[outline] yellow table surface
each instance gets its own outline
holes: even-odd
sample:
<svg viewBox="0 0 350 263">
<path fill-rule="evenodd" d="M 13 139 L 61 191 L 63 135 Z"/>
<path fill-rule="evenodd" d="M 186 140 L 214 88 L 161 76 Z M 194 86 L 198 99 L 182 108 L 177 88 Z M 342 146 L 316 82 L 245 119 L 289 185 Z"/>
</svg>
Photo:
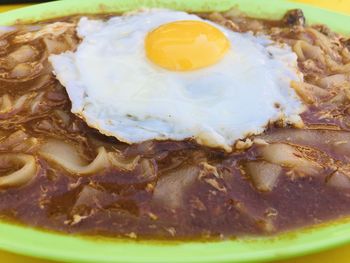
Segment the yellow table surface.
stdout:
<svg viewBox="0 0 350 263">
<path fill-rule="evenodd" d="M 335 249 L 315 254 L 293 259 L 275 262 L 276 263 L 342 263 L 350 263 L 350 244 Z M 350 0 L 291 0 L 295 2 L 305 3 L 324 8 L 339 12 L 345 13 L 350 15 Z M 13 263 L 54 263 L 54 261 L 42 260 L 18 255 L 3 251 L 0 251 L 0 262 Z M 18 4 L 16 5 L 0 5 L 0 12 L 2 12 L 13 9 L 25 6 L 28 4 Z"/>
</svg>

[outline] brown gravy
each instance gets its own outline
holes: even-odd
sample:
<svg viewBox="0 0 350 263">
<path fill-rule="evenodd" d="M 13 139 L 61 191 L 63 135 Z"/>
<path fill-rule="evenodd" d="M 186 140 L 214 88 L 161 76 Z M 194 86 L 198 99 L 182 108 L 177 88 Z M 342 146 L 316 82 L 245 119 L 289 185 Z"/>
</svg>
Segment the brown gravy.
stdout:
<svg viewBox="0 0 350 263">
<path fill-rule="evenodd" d="M 305 126 L 299 130 L 281 123 L 271 124 L 265 133 L 242 142 L 242 146 L 229 154 L 219 150 L 202 147 L 191 141 L 150 141 L 135 145 L 128 145 L 100 134 L 70 112 L 70 102 L 64 89 L 51 73 L 52 68 L 47 60 L 48 54 L 74 49 L 79 41 L 73 27 L 58 35 L 46 34 L 27 41 L 23 35 L 36 32 L 46 23 L 20 27 L 0 35 L 0 170 L 2 175 L 8 175 L 22 167 L 11 154 L 23 154 L 34 157 L 37 169 L 33 178 L 26 183 L 16 186 L 0 185 L 0 219 L 11 220 L 32 226 L 61 232 L 149 239 L 193 239 L 224 238 L 251 235 L 266 235 L 341 218 L 350 215 L 350 109 L 350 58 L 347 39 L 322 26 L 309 27 L 304 25 L 304 19 L 300 11 L 291 11 L 280 21 L 268 21 L 258 20 L 231 13 L 221 14 L 200 14 L 237 31 L 265 32 L 275 40 L 289 44 L 299 56 L 299 66 L 308 85 L 297 86 L 298 93 L 308 105 L 308 110 L 302 116 Z M 108 151 L 118 153 L 123 164 L 110 166 L 93 174 L 79 175 L 71 172 L 40 154 L 41 147 L 52 138 L 71 146 L 86 163 L 93 161 L 100 146 Z M 69 17 L 51 21 L 77 22 L 78 17 Z"/>
</svg>

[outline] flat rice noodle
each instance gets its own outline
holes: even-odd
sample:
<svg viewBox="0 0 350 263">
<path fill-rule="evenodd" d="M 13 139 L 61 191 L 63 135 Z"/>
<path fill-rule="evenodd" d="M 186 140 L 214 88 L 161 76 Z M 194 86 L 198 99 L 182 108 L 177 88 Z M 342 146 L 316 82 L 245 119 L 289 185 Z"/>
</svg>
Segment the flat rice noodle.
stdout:
<svg viewBox="0 0 350 263">
<path fill-rule="evenodd" d="M 58 54 L 63 52 L 69 50 L 70 46 L 66 43 L 62 41 L 56 39 L 48 38 L 50 37 L 45 37 L 44 36 L 43 41 L 45 44 L 47 50 L 49 54 Z"/>
<path fill-rule="evenodd" d="M 16 110 L 21 108 L 24 104 L 28 98 L 29 96 L 29 94 L 26 94 L 19 97 L 19 98 L 14 101 L 13 105 L 13 109 L 15 109 Z"/>
<path fill-rule="evenodd" d="M 22 143 L 30 137 L 23 131 L 22 130 L 18 130 L 0 142 L 0 149 L 2 150 L 11 148 L 21 143 Z"/>
<path fill-rule="evenodd" d="M 54 123 L 44 119 L 40 121 L 36 124 L 35 130 L 46 131 L 54 132 L 55 127 Z"/>
<path fill-rule="evenodd" d="M 155 163 L 156 162 L 149 159 L 143 159 L 139 162 L 140 176 L 142 178 L 138 178 L 144 182 L 146 181 L 149 182 L 155 180 L 157 177 L 157 167 Z"/>
<path fill-rule="evenodd" d="M 0 157 L 0 166 L 4 166 L 8 167 L 9 164 L 16 164 L 21 166 L 21 168 L 9 174 L 0 177 L 0 188 L 15 187 L 20 186 L 25 184 L 31 180 L 37 175 L 38 167 L 36 160 L 32 155 L 22 154 L 2 154 Z"/>
<path fill-rule="evenodd" d="M 327 181 L 326 184 L 333 187 L 345 189 L 350 189 L 350 180 L 349 176 L 341 171 L 335 171 Z"/>
<path fill-rule="evenodd" d="M 343 58 L 343 62 L 345 63 L 349 63 L 350 61 L 350 50 L 346 47 L 344 47 L 341 52 L 341 54 Z"/>
<path fill-rule="evenodd" d="M 64 40 L 64 41 L 68 46 L 69 49 L 75 49 L 78 44 L 78 40 L 76 39 L 75 34 L 63 34 L 62 36 Z"/>
<path fill-rule="evenodd" d="M 21 47 L 9 54 L 6 58 L 7 59 L 9 63 L 13 63 L 15 64 L 27 62 L 32 61 L 38 53 L 38 51 L 33 47 L 29 45 L 22 45 Z"/>
<path fill-rule="evenodd" d="M 274 164 L 263 161 L 249 161 L 244 164 L 246 170 L 252 181 L 257 190 L 261 191 L 268 192 L 272 191 L 275 186 L 277 185 L 279 177 L 280 177 L 282 169 L 283 168 L 279 165 Z"/>
<path fill-rule="evenodd" d="M 9 43 L 6 39 L 0 39 L 0 55 L 1 54 L 6 53 L 4 52 L 9 45 Z M 1 30 L 0 32 L 0 38 L 1 38 Z"/>
<path fill-rule="evenodd" d="M 325 52 L 327 54 L 334 60 L 339 61 L 341 61 L 341 58 L 337 51 L 334 48 L 331 42 L 329 37 L 326 36 L 320 32 L 313 28 L 309 27 L 305 29 L 306 32 L 314 36 L 314 40 L 315 44 L 322 48 Z"/>
<path fill-rule="evenodd" d="M 326 102 L 328 103 L 337 105 L 347 103 L 350 99 L 350 83 L 344 83 L 343 85 L 339 87 L 335 87 L 333 90 L 333 93 L 337 94 L 336 95 Z"/>
<path fill-rule="evenodd" d="M 89 209 L 94 207 L 101 208 L 111 204 L 117 200 L 117 195 L 111 194 L 106 191 L 99 189 L 96 188 L 91 185 L 85 185 L 79 193 L 74 205 L 73 206 L 72 211 L 74 212 L 78 208 L 83 206 L 84 207 Z"/>
<path fill-rule="evenodd" d="M 42 88 L 47 86 L 48 84 L 53 83 L 53 79 L 51 75 L 52 74 L 44 74 L 40 76 L 33 80 L 33 84 L 31 85 L 30 90 L 38 90 Z"/>
<path fill-rule="evenodd" d="M 343 161 L 348 162 L 350 161 L 350 132 L 333 130 L 309 129 L 281 129 L 275 131 L 272 133 L 259 136 L 259 138 L 271 143 L 281 142 L 284 143 L 290 143 L 303 146 L 310 147 L 314 148 L 327 153 L 331 157 L 335 159 Z"/>
<path fill-rule="evenodd" d="M 4 113 L 9 112 L 12 108 L 13 104 L 12 106 L 12 101 L 9 95 L 8 94 L 4 94 L 1 98 L 0 96 L 0 113 Z"/>
<path fill-rule="evenodd" d="M 14 43 L 23 43 L 27 42 L 32 41 L 45 35 L 59 36 L 60 35 L 64 33 L 70 28 L 74 28 L 75 24 L 64 22 L 54 22 L 56 23 L 52 23 L 42 26 L 42 28 L 37 31 L 29 32 L 21 35 L 17 35 L 14 39 Z"/>
<path fill-rule="evenodd" d="M 131 171 L 134 170 L 139 163 L 140 159 L 140 156 L 136 156 L 135 158 L 125 158 L 122 154 L 122 153 L 118 151 L 113 151 L 115 152 L 109 152 L 108 155 L 110 162 L 113 166 L 121 170 Z"/>
<path fill-rule="evenodd" d="M 319 81 L 318 79 L 318 85 L 323 88 L 328 89 L 329 89 L 335 86 L 340 86 L 349 81 L 350 79 L 350 74 L 334 74 L 320 79 Z"/>
<path fill-rule="evenodd" d="M 40 142 L 37 138 L 31 137 L 23 142 L 18 144 L 12 148 L 12 151 L 15 152 L 31 153 L 35 153 L 39 147 L 40 146 Z"/>
<path fill-rule="evenodd" d="M 321 171 L 321 167 L 316 163 L 306 159 L 302 157 L 301 153 L 294 147 L 290 145 L 282 143 L 273 143 L 259 148 L 259 152 L 265 161 L 285 167 L 290 168 L 295 171 L 301 176 L 306 175 L 317 175 Z"/>
<path fill-rule="evenodd" d="M 81 158 L 81 157 L 78 153 L 76 148 L 72 145 L 68 143 L 56 140 L 50 140 L 41 146 L 39 152 L 41 156 L 50 161 L 54 162 L 62 167 L 74 175 L 86 175 L 93 174 L 105 169 L 110 165 L 107 152 L 104 147 L 98 148 L 98 153 L 94 160 L 89 163 Z"/>
<path fill-rule="evenodd" d="M 62 122 L 66 128 L 67 126 L 68 128 L 68 126 L 70 123 L 70 117 L 68 113 L 64 111 L 60 110 L 56 110 L 54 111 L 55 113 Z"/>
<path fill-rule="evenodd" d="M 326 63 L 327 65 L 333 73 L 344 74 L 349 74 L 350 72 L 350 63 L 345 64 L 341 64 L 336 62 L 330 58 L 328 57 L 326 57 Z"/>
<path fill-rule="evenodd" d="M 312 45 L 307 42 L 302 40 L 298 40 L 293 46 L 293 50 L 297 55 L 299 60 L 304 61 L 308 59 L 318 60 L 319 61 L 324 64 L 325 62 L 324 55 L 320 47 Z"/>
<path fill-rule="evenodd" d="M 303 101 L 309 104 L 316 104 L 325 99 L 330 98 L 331 94 L 326 90 L 314 85 L 302 82 L 291 81 L 291 85 L 292 87 Z"/>
<path fill-rule="evenodd" d="M 33 137 L 29 137 L 24 131 L 20 130 L 19 130 L 6 137 L 0 141 L 0 150 L 3 151 L 7 151 L 23 153 L 33 153 L 39 147 L 40 143 L 38 139 Z"/>
<path fill-rule="evenodd" d="M 32 114 L 37 112 L 39 108 L 40 104 L 41 102 L 42 104 L 43 97 L 45 93 L 44 92 L 40 92 L 31 102 L 30 110 Z"/>
<path fill-rule="evenodd" d="M 175 209 L 183 206 L 185 199 L 185 195 L 188 190 L 190 186 L 194 184 L 199 174 L 200 169 L 196 166 L 189 166 L 180 169 L 175 172 L 166 173 L 159 179 L 154 190 L 153 195 L 153 199 L 156 204 L 160 204 L 164 205 L 170 209 Z"/>
<path fill-rule="evenodd" d="M 14 80 L 27 81 L 33 79 L 38 76 L 38 74 L 42 71 L 43 67 L 42 63 L 36 62 L 24 62 L 26 63 L 21 63 L 16 65 L 12 70 L 8 76 L 1 80 L 7 80 L 11 79 Z"/>
<path fill-rule="evenodd" d="M 1 103 L 0 110 L 0 119 L 6 119 L 13 115 L 18 113 L 22 111 L 24 108 L 28 98 L 29 98 L 29 94 L 25 94 L 14 100 L 7 94 L 6 94 L 1 97 L 0 102 Z"/>
<path fill-rule="evenodd" d="M 141 156 L 137 156 L 134 158 L 125 158 L 121 152 L 118 151 L 108 152 L 108 157 L 110 162 L 113 167 L 119 169 L 117 170 L 126 171 L 132 171 L 137 170 L 137 173 L 139 177 L 140 181 L 152 181 L 156 179 L 157 175 L 157 171 L 155 162 L 152 160 L 139 157 Z"/>
</svg>

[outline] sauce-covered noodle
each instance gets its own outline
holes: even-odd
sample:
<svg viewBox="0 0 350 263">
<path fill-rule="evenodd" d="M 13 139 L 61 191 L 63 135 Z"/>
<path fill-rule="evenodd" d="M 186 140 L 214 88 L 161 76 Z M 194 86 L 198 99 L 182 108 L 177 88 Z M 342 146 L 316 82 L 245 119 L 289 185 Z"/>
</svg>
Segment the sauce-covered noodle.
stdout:
<svg viewBox="0 0 350 263">
<path fill-rule="evenodd" d="M 129 145 L 100 134 L 70 112 L 70 102 L 64 89 L 55 78 L 47 59 L 49 55 L 75 49 L 79 41 L 75 31 L 78 15 L 32 25 L 12 27 L 2 32 L 0 39 L 0 217 L 5 220 L 13 220 L 30 225 L 58 231 L 130 237 L 177 239 L 223 237 L 258 234 L 264 235 L 339 218 L 350 214 L 350 61 L 349 40 L 331 31 L 325 26 L 305 26 L 305 20 L 300 10 L 292 10 L 280 21 L 267 21 L 244 17 L 236 12 L 199 14 L 235 31 L 251 31 L 270 35 L 273 40 L 290 45 L 298 57 L 299 68 L 303 72 L 305 81 L 290 83 L 308 108 L 302 115 L 304 128 L 290 128 L 284 123 L 272 123 L 265 133 L 237 142 L 235 151 L 229 153 L 200 146 L 191 140 L 181 141 L 147 141 L 139 144 Z"/>
</svg>

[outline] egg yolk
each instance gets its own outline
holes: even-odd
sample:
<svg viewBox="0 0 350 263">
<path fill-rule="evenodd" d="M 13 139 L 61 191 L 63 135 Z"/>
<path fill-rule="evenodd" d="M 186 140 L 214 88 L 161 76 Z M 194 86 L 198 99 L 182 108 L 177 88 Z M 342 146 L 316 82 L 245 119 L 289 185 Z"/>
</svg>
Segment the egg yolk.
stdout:
<svg viewBox="0 0 350 263">
<path fill-rule="evenodd" d="M 209 66 L 215 64 L 222 58 L 229 48 L 230 43 L 226 36 L 217 28 L 205 22 L 199 21 L 183 20 L 185 21 L 178 21 L 165 24 L 148 33 L 148 34 L 145 40 L 145 48 L 146 54 L 149 60 L 158 65 L 169 70 L 178 71 L 189 71 Z"/>
</svg>

